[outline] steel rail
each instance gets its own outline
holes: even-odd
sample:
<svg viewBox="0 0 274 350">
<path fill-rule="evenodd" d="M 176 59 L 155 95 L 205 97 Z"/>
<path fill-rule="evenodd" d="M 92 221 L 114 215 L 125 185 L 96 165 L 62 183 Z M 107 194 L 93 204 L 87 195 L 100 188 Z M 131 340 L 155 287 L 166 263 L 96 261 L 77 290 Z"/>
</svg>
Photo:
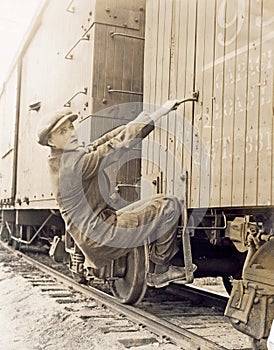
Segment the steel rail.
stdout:
<svg viewBox="0 0 274 350">
<path fill-rule="evenodd" d="M 106 306 L 110 309 L 124 316 L 135 323 L 143 325 L 149 330 L 159 336 L 163 337 L 182 349 L 189 350 L 228 350 L 228 349 L 219 345 L 196 334 L 168 322 L 154 315 L 142 310 L 135 306 L 122 304 L 113 297 L 95 288 L 79 284 L 72 279 L 49 267 L 29 257 L 22 253 L 15 251 L 6 244 L 0 241 L 1 245 L 13 253 L 15 253 L 32 265 L 71 288 L 85 295 Z"/>
<path fill-rule="evenodd" d="M 184 297 L 197 303 L 207 307 L 213 307 L 211 306 L 217 307 L 220 311 L 224 311 L 227 305 L 229 297 L 219 293 L 209 291 L 194 285 L 182 285 L 174 283 L 165 288 L 168 293 L 169 293 L 179 297 Z"/>
</svg>

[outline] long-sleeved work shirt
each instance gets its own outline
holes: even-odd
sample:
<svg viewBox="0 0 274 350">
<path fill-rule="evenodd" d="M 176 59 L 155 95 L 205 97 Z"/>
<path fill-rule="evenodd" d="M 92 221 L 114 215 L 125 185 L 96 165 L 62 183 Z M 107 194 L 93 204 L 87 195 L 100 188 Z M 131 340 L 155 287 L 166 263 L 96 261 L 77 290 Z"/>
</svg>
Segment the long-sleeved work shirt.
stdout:
<svg viewBox="0 0 274 350">
<path fill-rule="evenodd" d="M 134 121 L 110 131 L 87 147 L 79 147 L 74 150 L 58 150 L 52 149 L 49 161 L 50 171 L 54 190 L 61 214 L 65 222 L 66 228 L 86 257 L 91 267 L 100 267 L 106 265 L 110 260 L 120 257 L 134 247 L 157 239 L 156 228 L 164 225 L 164 233 L 173 232 L 180 213 L 178 203 L 173 201 L 173 207 L 160 196 L 150 202 L 149 206 L 147 201 L 129 206 L 127 210 L 115 211 L 110 205 L 109 181 L 104 169 L 116 161 L 126 152 L 138 143 L 154 129 L 154 124 L 149 115 L 143 112 Z M 173 255 L 176 250 L 173 243 L 174 239 L 170 238 L 171 253 L 165 256 Z M 165 238 L 165 244 L 170 240 Z M 155 221 L 158 220 L 158 227 Z"/>
</svg>

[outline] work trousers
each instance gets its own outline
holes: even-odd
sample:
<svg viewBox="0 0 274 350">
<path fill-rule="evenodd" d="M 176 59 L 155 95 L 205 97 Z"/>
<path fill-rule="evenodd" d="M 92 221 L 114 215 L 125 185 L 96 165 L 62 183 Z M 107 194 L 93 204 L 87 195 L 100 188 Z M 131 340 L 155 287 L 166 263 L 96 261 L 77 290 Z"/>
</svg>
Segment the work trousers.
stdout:
<svg viewBox="0 0 274 350">
<path fill-rule="evenodd" d="M 135 247 L 142 246 L 146 244 L 149 246 L 150 256 L 151 261 L 160 265 L 165 264 L 175 255 L 178 250 L 176 233 L 179 218 L 181 214 L 181 205 L 178 199 L 173 196 L 157 195 L 148 200 L 143 200 L 135 202 L 113 213 L 108 208 L 100 214 L 96 223 L 90 235 L 78 235 L 74 237 L 76 242 L 86 257 L 87 265 L 94 267 L 102 267 L 112 260 L 120 257 L 124 255 Z"/>
</svg>

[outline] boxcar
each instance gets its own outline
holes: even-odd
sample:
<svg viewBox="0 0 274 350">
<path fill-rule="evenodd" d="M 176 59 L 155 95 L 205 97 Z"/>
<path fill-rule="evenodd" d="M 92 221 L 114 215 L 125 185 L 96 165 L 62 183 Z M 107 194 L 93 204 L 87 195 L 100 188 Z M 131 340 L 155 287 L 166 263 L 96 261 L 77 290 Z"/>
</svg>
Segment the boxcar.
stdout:
<svg viewBox="0 0 274 350">
<path fill-rule="evenodd" d="M 154 184 L 153 192 L 164 192 L 183 196 L 179 180 L 182 175 L 187 181 L 185 185 L 188 210 L 188 228 L 192 238 L 193 255 L 199 265 L 204 257 L 207 274 L 213 267 L 209 263 L 212 249 L 200 248 L 206 238 L 216 249 L 212 257 L 217 258 L 217 246 L 224 246 L 227 239 L 234 244 L 238 252 L 248 252 L 244 267 L 243 279 L 235 280 L 226 314 L 235 320 L 237 327 L 256 338 L 265 337 L 273 317 L 273 309 L 270 305 L 273 297 L 273 242 L 274 194 L 273 133 L 274 129 L 273 108 L 274 6 L 271 1 L 255 0 L 230 1 L 216 0 L 179 1 L 148 0 L 146 10 L 146 28 L 144 74 L 144 102 L 152 111 L 168 99 L 182 99 L 199 94 L 198 102 L 188 101 L 159 124 L 155 132 L 143 144 L 143 176 Z M 261 323 L 256 318 L 255 313 L 260 313 Z M 231 250 L 229 254 L 231 264 L 233 254 Z M 220 263 L 220 269 L 226 269 L 224 264 Z M 217 271 L 218 259 L 214 264 Z"/>
<path fill-rule="evenodd" d="M 77 112 L 79 134 L 83 143 L 88 143 L 107 131 L 134 118 L 142 109 L 153 111 L 168 99 L 184 100 L 179 108 L 158 123 L 153 133 L 114 167 L 110 167 L 108 172 L 112 189 L 118 191 L 125 204 L 154 193 L 174 194 L 183 201 L 187 210 L 185 214 L 187 236 L 190 240 L 192 259 L 198 267 L 195 276 L 222 276 L 227 288 L 231 293 L 226 312 L 238 329 L 258 339 L 267 337 L 274 314 L 273 245 L 274 216 L 273 135 L 274 128 L 273 109 L 274 5 L 266 0 L 149 0 L 83 1 L 54 0 L 43 2 L 17 58 L 12 66 L 0 96 L 0 120 L 2 133 L 0 143 L 1 158 L 0 169 L 1 237 L 11 239 L 15 246 L 50 241 L 52 254 L 56 260 L 62 259 L 61 242 L 66 235 L 66 251 L 70 253 L 72 272 L 82 276 L 83 256 L 64 229 L 51 188 L 46 160 L 49 151 L 38 145 L 35 138 L 37 122 L 47 112 L 67 105 Z M 107 279 L 113 269 L 94 271 L 96 276 Z M 143 294 L 143 289 L 139 297 L 125 298 L 123 302 L 137 302 Z"/>
<path fill-rule="evenodd" d="M 41 225 L 57 207 L 51 187 L 47 164 L 48 150 L 38 145 L 36 139 L 37 122 L 41 116 L 50 111 L 67 105 L 79 114 L 79 132 L 83 141 L 88 143 L 113 127 L 123 124 L 134 118 L 142 109 L 143 73 L 144 23 L 145 11 L 144 1 L 128 1 L 110 2 L 90 1 L 62 1 L 45 1 L 42 5 L 23 46 L 13 66 L 2 91 L 0 100 L 1 116 L 1 130 L 5 130 L 1 139 L 1 203 L 3 220 L 9 229 L 13 224 L 17 226 Z M 130 165 L 120 167 L 119 175 L 114 168 L 109 173 L 113 179 L 118 178 L 118 183 L 112 183 L 113 188 L 122 181 L 126 189 L 124 195 L 127 200 L 140 196 L 130 186 L 126 187 L 127 180 L 131 186 L 140 175 L 140 160 L 135 156 Z M 129 173 L 129 167 L 135 169 L 137 175 Z M 140 156 L 140 148 L 132 152 Z M 119 108 L 119 104 L 123 104 L 123 108 Z"/>
</svg>

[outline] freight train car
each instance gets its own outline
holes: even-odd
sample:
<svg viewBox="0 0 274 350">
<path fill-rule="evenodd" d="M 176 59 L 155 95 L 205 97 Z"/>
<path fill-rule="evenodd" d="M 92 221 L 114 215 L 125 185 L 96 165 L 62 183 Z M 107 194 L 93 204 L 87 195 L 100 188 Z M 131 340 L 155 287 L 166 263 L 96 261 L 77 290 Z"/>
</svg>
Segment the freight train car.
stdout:
<svg viewBox="0 0 274 350">
<path fill-rule="evenodd" d="M 179 107 L 177 112 L 170 113 L 143 145 L 143 176 L 150 177 L 155 185 L 154 191 L 180 195 L 179 175 L 185 178 L 187 191 L 188 225 L 194 262 L 198 265 L 198 274 L 204 271 L 224 275 L 226 268 L 228 273 L 234 275 L 233 288 L 226 314 L 231 317 L 236 327 L 257 339 L 266 337 L 274 314 L 272 303 L 274 290 L 273 278 L 274 168 L 273 158 L 274 148 L 273 90 L 274 36 L 274 6 L 271 1 L 257 0 L 233 1 L 217 0 L 177 1 L 147 1 L 146 24 L 144 87 L 144 101 L 153 110 L 167 99 L 192 97 L 199 94 L 198 102 L 189 101 Z M 241 279 L 242 260 L 246 255 L 243 274 Z M 238 271 L 232 266 L 238 258 Z M 235 249 L 228 247 L 232 243 Z"/>
<path fill-rule="evenodd" d="M 39 119 L 48 112 L 63 107 L 69 107 L 79 115 L 77 129 L 83 143 L 89 143 L 106 132 L 135 118 L 142 111 L 145 4 L 143 0 L 133 1 L 120 0 L 116 2 L 110 1 L 55 0 L 43 2 L 17 58 L 16 58 L 0 96 L 1 124 L 1 188 L 1 238 L 10 238 L 15 247 L 29 246 L 35 243 L 37 248 L 42 249 L 48 245 L 52 246 L 51 254 L 58 260 L 62 259 L 65 233 L 63 222 L 58 214 L 58 209 L 51 186 L 47 162 L 48 150 L 37 144 L 36 131 Z M 119 196 L 120 206 L 140 198 L 140 190 L 136 184 L 140 177 L 140 147 L 138 146 L 121 159 L 118 167 L 109 167 L 110 186 Z M 66 248 L 71 255 L 70 266 L 74 275 L 80 274 L 83 266 L 83 256 L 67 234 Z"/>
<path fill-rule="evenodd" d="M 37 122 L 42 115 L 58 107 L 69 106 L 79 114 L 79 119 L 82 126 L 80 132 L 83 142 L 88 142 L 114 127 L 127 122 L 137 115 L 141 107 L 143 75 L 144 4 L 140 0 L 134 4 L 124 1 L 117 3 L 118 8 L 113 2 L 102 4 L 98 1 L 85 2 L 81 1 L 54 1 L 44 3 L 2 90 L 0 102 L 1 114 L 1 130 L 5 130 L 1 139 L 1 206 L 4 210 L 2 219 L 8 230 L 13 224 L 24 229 L 28 226 L 39 225 L 53 214 L 47 211 L 57 209 L 52 191 L 46 162 L 47 150 L 37 146 L 36 135 Z M 118 173 L 111 176 L 119 179 L 118 183 L 129 177 L 130 185 L 135 181 L 134 176 L 129 174 L 127 166 Z M 125 104 L 123 112 L 116 105 L 132 101 L 129 111 Z M 140 160 L 130 165 L 139 174 Z M 130 194 L 130 187 L 125 196 L 134 197 L 136 193 Z M 95 113 L 105 108 L 105 113 Z M 93 114 L 93 118 L 85 119 Z M 23 233 L 17 232 L 22 238 Z M 141 150 L 134 150 L 139 154 Z M 37 222 L 32 222 L 34 217 Z"/>
<path fill-rule="evenodd" d="M 140 249 L 102 269 L 85 269 L 83 255 L 64 228 L 51 188 L 46 161 L 48 151 L 37 144 L 35 137 L 38 120 L 47 112 L 67 105 L 78 114 L 78 128 L 82 143 L 89 143 L 105 132 L 132 119 L 143 109 L 152 111 L 168 99 L 177 99 L 182 102 L 179 108 L 160 121 L 152 134 L 139 146 L 108 171 L 111 188 L 118 194 L 120 205 L 125 205 L 149 194 L 160 193 L 175 194 L 184 202 L 186 210 L 182 213 L 186 226 L 178 228 L 178 238 L 182 240 L 181 251 L 186 267 L 194 262 L 198 268 L 194 276 L 222 276 L 231 295 L 226 312 L 238 329 L 257 339 L 267 338 L 274 314 L 273 305 L 274 286 L 273 275 L 274 182 L 273 177 L 273 72 L 274 6 L 267 0 L 166 0 L 112 1 L 55 0 L 44 2 L 19 55 L 13 65 L 0 97 L 1 140 L 0 183 L 1 217 L 1 237 L 11 240 L 17 248 L 34 244 L 38 247 L 48 246 L 54 259 L 62 260 L 66 251 L 70 257 L 70 268 L 76 278 L 84 279 L 101 278 L 111 283 L 114 295 L 123 302 L 136 303 L 143 297 L 146 287 L 145 280 L 146 250 Z M 188 283 L 194 278 L 190 272 L 187 276 Z"/>
</svg>

